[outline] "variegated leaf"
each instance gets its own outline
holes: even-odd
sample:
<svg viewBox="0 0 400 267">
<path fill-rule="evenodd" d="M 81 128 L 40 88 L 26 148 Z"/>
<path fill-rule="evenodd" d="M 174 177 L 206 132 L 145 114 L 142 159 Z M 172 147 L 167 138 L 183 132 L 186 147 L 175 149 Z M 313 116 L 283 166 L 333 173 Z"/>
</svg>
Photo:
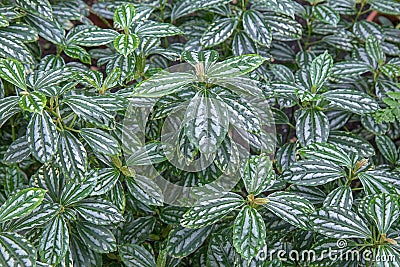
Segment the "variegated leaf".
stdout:
<svg viewBox="0 0 400 267">
<path fill-rule="evenodd" d="M 200 42 L 203 47 L 211 47 L 219 44 L 223 42 L 230 37 L 236 28 L 238 23 L 239 22 L 235 19 L 229 18 L 223 18 L 217 20 L 213 22 L 201 38 Z"/>
<path fill-rule="evenodd" d="M 109 225 L 118 223 L 125 220 L 121 214 L 120 214 L 118 209 L 113 205 L 107 201 L 100 199 L 86 199 L 78 202 L 74 205 L 74 209 L 87 221 L 93 224 L 98 225 Z"/>
<path fill-rule="evenodd" d="M 42 93 L 38 91 L 33 91 L 35 92 L 21 94 L 18 103 L 21 109 L 26 111 L 31 112 L 41 113 L 44 108 L 46 105 L 47 101 L 46 96 Z"/>
<path fill-rule="evenodd" d="M 2 232 L 0 235 L 0 265 L 6 267 L 18 267 L 35 266 L 36 262 L 36 251 L 35 247 L 30 244 L 29 241 L 22 236 L 16 233 L 12 232 Z"/>
<path fill-rule="evenodd" d="M 299 139 L 299 142 L 304 146 L 314 143 L 319 142 L 325 142 L 328 140 L 329 132 L 329 121 L 326 115 L 321 111 L 313 108 L 309 108 L 304 110 L 300 110 L 296 112 L 296 134 Z"/>
<path fill-rule="evenodd" d="M 399 201 L 397 196 L 385 193 L 380 193 L 380 194 L 373 196 L 369 203 L 369 207 L 368 214 L 372 217 L 376 224 L 380 234 L 386 234 L 394 223 L 396 222 L 400 214 L 400 210 Z"/>
<path fill-rule="evenodd" d="M 116 51 L 126 57 L 130 54 L 134 52 L 134 51 L 139 45 L 140 41 L 139 37 L 135 34 L 128 34 L 130 35 L 123 34 L 119 34 L 115 39 L 113 44 Z"/>
<path fill-rule="evenodd" d="M 145 267 L 156 267 L 156 264 L 154 259 L 154 255 L 148 251 L 148 250 L 143 247 L 136 244 L 125 244 L 118 247 L 119 256 L 124 264 L 129 267 L 134 267 L 138 266 Z"/>
<path fill-rule="evenodd" d="M 86 246 L 87 246 L 92 250 L 98 253 L 108 253 L 116 250 L 117 248 L 116 240 L 112 232 L 107 228 L 103 226 L 96 225 L 88 223 L 77 223 L 77 229 L 80 236 L 84 242 Z"/>
<path fill-rule="evenodd" d="M 33 156 L 37 159 L 42 163 L 49 162 L 57 151 L 58 133 L 56 127 L 51 118 L 46 111 L 42 111 L 42 114 L 37 113 L 33 113 L 27 128 L 26 134 L 28 143 Z"/>
<path fill-rule="evenodd" d="M 263 20 L 261 16 L 258 12 L 252 10 L 248 10 L 243 13 L 242 21 L 243 19 L 243 26 L 244 30 L 254 41 L 263 46 L 270 47 L 270 46 L 272 39 L 272 33 L 268 26 Z"/>
<path fill-rule="evenodd" d="M 20 88 L 25 90 L 27 89 L 26 80 L 25 70 L 24 67 L 19 61 L 10 59 L 0 59 L 0 78 L 1 78 L 11 83 Z"/>
</svg>

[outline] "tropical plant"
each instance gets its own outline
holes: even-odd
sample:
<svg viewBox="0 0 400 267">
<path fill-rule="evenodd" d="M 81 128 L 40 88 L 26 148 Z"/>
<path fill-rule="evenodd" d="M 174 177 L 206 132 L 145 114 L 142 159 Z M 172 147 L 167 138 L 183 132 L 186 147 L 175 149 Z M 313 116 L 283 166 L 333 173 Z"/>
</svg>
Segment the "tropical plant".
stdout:
<svg viewBox="0 0 400 267">
<path fill-rule="evenodd" d="M 399 266 L 400 260 L 400 75 L 400 31 L 399 27 L 400 2 L 396 0 L 202 0 L 93 1 L 73 0 L 3 0 L 0 7 L 0 266 L 122 266 L 145 267 L 181 266 Z M 367 15 L 377 13 L 375 20 Z"/>
</svg>

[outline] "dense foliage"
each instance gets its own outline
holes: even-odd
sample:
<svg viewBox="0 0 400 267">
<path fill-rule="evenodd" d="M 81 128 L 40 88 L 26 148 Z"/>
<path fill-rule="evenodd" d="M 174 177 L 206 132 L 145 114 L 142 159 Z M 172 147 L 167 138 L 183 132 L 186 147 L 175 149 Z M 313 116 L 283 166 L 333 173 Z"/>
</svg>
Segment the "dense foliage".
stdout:
<svg viewBox="0 0 400 267">
<path fill-rule="evenodd" d="M 195 266 L 400 266 L 400 92 L 400 31 L 399 26 L 400 2 L 396 0 L 193 0 L 97 1 L 67 0 L 4 0 L 0 7 L 0 266 L 130 266 L 134 267 Z M 165 181 L 183 188 L 198 188 L 179 198 Z M 200 165 L 200 169 L 178 168 L 177 163 L 183 166 Z M 304 252 L 315 253 L 316 258 L 304 257 Z"/>
</svg>

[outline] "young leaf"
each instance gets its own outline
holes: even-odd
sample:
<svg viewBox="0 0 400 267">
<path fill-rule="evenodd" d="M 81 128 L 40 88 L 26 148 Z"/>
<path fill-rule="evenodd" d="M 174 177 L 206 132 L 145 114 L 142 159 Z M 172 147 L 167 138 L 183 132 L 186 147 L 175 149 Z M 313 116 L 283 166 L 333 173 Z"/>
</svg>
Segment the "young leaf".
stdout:
<svg viewBox="0 0 400 267">
<path fill-rule="evenodd" d="M 124 29 L 124 30 L 129 28 L 133 22 L 136 14 L 136 10 L 134 6 L 131 4 L 123 4 L 115 10 L 113 19 L 114 23 L 114 28 L 120 28 Z"/>
<path fill-rule="evenodd" d="M 45 190 L 37 188 L 27 188 L 19 191 L 15 194 L 6 200 L 7 201 L 0 206 L 0 222 L 4 222 L 12 219 L 16 219 L 20 217 L 24 216 L 32 212 L 36 207 L 40 205 L 44 198 Z"/>
<path fill-rule="evenodd" d="M 11 83 L 20 88 L 25 90 L 27 89 L 26 80 L 24 69 L 24 66 L 18 61 L 10 59 L 0 59 L 0 77 L 5 80 Z"/>
<path fill-rule="evenodd" d="M 386 58 L 379 41 L 377 38 L 371 35 L 367 37 L 365 45 L 366 46 L 366 50 L 369 56 L 375 60 L 379 65 L 382 65 L 384 63 L 385 63 Z"/>
<path fill-rule="evenodd" d="M 57 150 L 58 137 L 58 133 L 56 127 L 51 118 L 46 111 L 42 111 L 42 114 L 34 113 L 33 114 L 28 125 L 26 134 L 28 143 L 33 156 L 41 162 L 43 163 L 48 162 L 52 159 Z"/>
<path fill-rule="evenodd" d="M 323 54 L 317 57 L 312 61 L 310 69 L 311 85 L 311 92 L 316 92 L 325 82 L 329 77 L 330 76 L 333 64 L 333 60 L 331 55 L 326 51 Z"/>
<path fill-rule="evenodd" d="M 140 41 L 139 37 L 135 34 L 131 34 L 127 35 L 123 34 L 119 34 L 115 39 L 113 45 L 117 52 L 125 56 L 126 57 L 130 54 L 134 52 L 134 51 L 139 45 Z"/>
<path fill-rule="evenodd" d="M 328 208 L 323 208 L 317 211 L 311 216 L 311 220 L 313 223 L 313 229 L 318 232 L 329 237 L 340 238 L 370 238 L 372 235 L 370 228 L 366 224 L 355 212 L 346 209 L 334 207 L 330 207 Z"/>
<path fill-rule="evenodd" d="M 258 254 L 260 250 L 264 247 L 265 243 L 266 235 L 266 229 L 265 224 L 263 218 L 257 211 L 257 210 L 249 206 L 246 206 L 241 209 L 234 222 L 233 229 L 233 245 L 239 253 L 243 257 L 250 260 Z"/>
<path fill-rule="evenodd" d="M 188 228 L 200 228 L 212 224 L 221 219 L 225 216 L 232 211 L 241 207 L 244 203 L 243 198 L 239 195 L 232 193 L 228 193 L 220 197 L 203 200 L 195 204 L 196 205 L 183 215 L 183 219 L 181 221 L 181 225 Z"/>
<path fill-rule="evenodd" d="M 18 103 L 21 109 L 26 111 L 31 112 L 41 113 L 45 106 L 47 101 L 46 96 L 42 93 L 38 91 L 33 92 L 21 95 L 20 99 L 19 99 Z"/>
<path fill-rule="evenodd" d="M 289 166 L 282 175 L 282 178 L 287 181 L 298 185 L 311 186 L 315 186 L 322 185 L 327 183 L 341 178 L 346 176 L 346 174 L 342 168 L 338 165 L 329 161 L 320 159 L 309 159 L 305 160 L 298 161 Z"/>
<path fill-rule="evenodd" d="M 251 156 L 248 160 L 244 171 L 243 178 L 244 183 L 246 188 L 246 191 L 250 194 L 257 195 L 266 190 L 273 185 L 275 181 L 275 177 L 272 171 L 272 163 L 268 155 L 261 155 L 259 156 Z"/>
</svg>

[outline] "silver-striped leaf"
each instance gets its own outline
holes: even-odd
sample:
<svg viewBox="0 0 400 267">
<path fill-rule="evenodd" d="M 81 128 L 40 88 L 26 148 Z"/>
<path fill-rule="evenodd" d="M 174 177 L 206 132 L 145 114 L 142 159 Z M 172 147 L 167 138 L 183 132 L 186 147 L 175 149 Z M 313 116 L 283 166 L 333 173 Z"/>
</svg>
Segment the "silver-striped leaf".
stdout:
<svg viewBox="0 0 400 267">
<path fill-rule="evenodd" d="M 242 16 L 243 24 L 244 31 L 256 42 L 261 45 L 269 48 L 272 40 L 272 33 L 267 24 L 263 21 L 262 17 L 263 16 L 256 11 L 252 10 L 248 10 L 244 12 Z"/>
<path fill-rule="evenodd" d="M 86 199 L 78 202 L 74 205 L 74 209 L 87 221 L 93 224 L 98 225 L 109 225 L 118 223 L 125 220 L 119 211 L 114 205 L 107 201 L 102 199 Z"/>
<path fill-rule="evenodd" d="M 115 39 L 113 43 L 115 50 L 126 57 L 134 52 L 134 51 L 139 45 L 140 41 L 139 37 L 135 34 L 127 34 L 129 35 L 123 34 L 119 34 Z"/>
<path fill-rule="evenodd" d="M 331 55 L 326 51 L 325 52 L 314 59 L 311 64 L 310 69 L 311 92 L 317 92 L 318 90 L 325 82 L 329 77 L 330 76 L 333 64 L 333 59 Z"/>
<path fill-rule="evenodd" d="M 36 265 L 36 250 L 34 246 L 30 244 L 28 240 L 21 235 L 13 232 L 2 232 L 0 235 L 0 266 L 9 267 L 30 267 Z"/>
<path fill-rule="evenodd" d="M 35 91 L 30 93 L 22 94 L 21 95 L 18 102 L 20 108 L 25 111 L 32 112 L 41 113 L 46 105 L 47 101 L 46 96 L 42 93 L 38 91 Z"/>
<path fill-rule="evenodd" d="M 41 162 L 44 163 L 51 161 L 56 152 L 57 152 L 58 134 L 56 127 L 51 118 L 46 111 L 42 111 L 42 114 L 37 113 L 33 113 L 27 128 L 26 134 L 28 143 L 33 156 Z"/>
<path fill-rule="evenodd" d="M 66 221 L 62 215 L 58 215 L 52 219 L 52 220 L 46 227 L 41 235 L 38 247 L 39 253 L 41 260 L 48 264 L 53 265 L 60 263 L 67 253 L 68 249 L 69 239 L 69 230 Z"/>
<path fill-rule="evenodd" d="M 277 216 L 289 223 L 297 227 L 304 229 L 309 229 L 309 217 L 312 212 L 314 212 L 314 207 L 309 200 L 296 194 L 285 192 L 276 192 L 268 195 L 268 203 L 264 206 Z"/>
<path fill-rule="evenodd" d="M 26 188 L 19 191 L 8 198 L 0 207 L 0 222 L 4 222 L 12 219 L 16 219 L 24 216 L 32 212 L 36 207 L 40 205 L 44 198 L 45 190 L 38 188 Z"/>
<path fill-rule="evenodd" d="M 15 114 L 21 111 L 20 106 L 19 108 L 18 101 L 19 97 L 17 96 L 8 96 L 10 97 L 0 98 L 0 129 L 4 123 Z"/>
<path fill-rule="evenodd" d="M 219 197 L 202 200 L 194 205 L 189 211 L 184 214 L 181 221 L 181 225 L 188 228 L 200 228 L 214 223 L 226 216 L 230 212 L 239 208 L 244 204 L 243 198 L 239 195 L 232 193 L 228 193 Z"/>
<path fill-rule="evenodd" d="M 326 236 L 336 238 L 361 238 L 366 239 L 371 237 L 372 235 L 371 231 L 367 224 L 354 212 L 350 210 L 336 207 L 330 207 L 328 208 L 323 208 L 317 211 L 311 215 L 311 220 L 313 223 L 313 229 L 317 232 Z"/>
<path fill-rule="evenodd" d="M 321 159 L 333 162 L 339 165 L 348 167 L 352 167 L 353 163 L 349 157 L 347 153 L 346 153 L 340 148 L 328 143 L 314 143 L 300 149 L 298 152 L 302 157 L 309 159 Z"/>
<path fill-rule="evenodd" d="M 272 163 L 268 155 L 259 155 L 257 156 L 250 156 L 245 167 L 242 179 L 246 188 L 246 191 L 250 194 L 257 195 L 265 191 L 273 185 L 275 181 L 275 176 L 273 172 Z"/>
<path fill-rule="evenodd" d="M 142 175 L 137 174 L 134 178 L 130 177 L 126 177 L 126 183 L 128 190 L 132 196 L 147 205 L 162 206 L 164 197 L 163 192 L 159 186 L 155 182 L 149 178 Z"/>
<path fill-rule="evenodd" d="M 118 141 L 110 134 L 105 131 L 99 129 L 93 128 L 83 128 L 80 132 L 81 135 L 93 150 L 99 153 L 107 155 L 119 155 L 121 152 L 121 148 Z"/>
<path fill-rule="evenodd" d="M 256 256 L 265 245 L 266 233 L 266 229 L 265 224 L 263 218 L 257 211 L 257 210 L 249 206 L 244 206 L 238 214 L 234 222 L 233 229 L 233 245 L 238 253 L 244 258 L 250 260 Z"/>
<path fill-rule="evenodd" d="M 212 23 L 203 35 L 200 40 L 200 44 L 204 47 L 206 48 L 214 46 L 219 44 L 223 42 L 229 38 L 232 34 L 236 28 L 238 24 L 238 21 L 234 18 L 220 18 L 222 19 L 218 19 Z"/>
<path fill-rule="evenodd" d="M 114 24 L 114 28 L 128 29 L 130 27 L 134 20 L 136 14 L 136 10 L 134 6 L 132 4 L 128 3 L 124 4 L 117 8 L 114 12 L 113 20 Z"/>
<path fill-rule="evenodd" d="M 92 250 L 98 253 L 108 253 L 117 250 L 117 245 L 116 240 L 112 232 L 108 228 L 104 226 L 96 225 L 89 223 L 77 223 L 77 229 L 79 234 L 81 238 L 84 242 L 86 246 Z"/>
<path fill-rule="evenodd" d="M 300 110 L 296 111 L 295 115 L 296 117 L 296 134 L 298 138 L 300 143 L 304 146 L 314 143 L 318 142 L 319 143 L 328 141 L 329 131 L 329 121 L 327 116 L 321 111 L 317 109 L 313 108 L 307 108 L 309 109 Z"/>
<path fill-rule="evenodd" d="M 156 264 L 154 259 L 154 255 L 153 255 L 145 248 L 139 245 L 135 244 L 123 244 L 118 247 L 118 253 L 121 259 L 121 260 L 126 266 L 131 267 L 135 267 L 139 266 L 144 267 L 156 267 Z"/>
<path fill-rule="evenodd" d="M 368 204 L 368 213 L 372 218 L 375 222 L 377 227 L 380 234 L 386 234 L 394 223 L 396 222 L 400 214 L 400 210 L 399 201 L 397 196 L 385 193 L 381 193 L 372 197 Z"/>
<path fill-rule="evenodd" d="M 96 185 L 97 179 L 95 172 L 92 172 L 84 182 L 80 183 L 75 183 L 74 181 L 70 181 L 66 183 L 64 187 L 62 189 L 59 202 L 64 206 L 67 206 L 77 202 L 81 200 L 90 195 Z"/>
<path fill-rule="evenodd" d="M 19 61 L 7 58 L 8 59 L 0 59 L 0 78 L 1 78 L 11 83 L 20 88 L 25 90 L 27 89 L 26 80 L 25 70 L 24 67 Z"/>
<path fill-rule="evenodd" d="M 25 135 L 18 138 L 9 146 L 7 150 L 4 154 L 3 161 L 9 164 L 18 163 L 22 161 L 28 157 L 31 153 L 27 140 L 26 136 Z"/>
<path fill-rule="evenodd" d="M 342 186 L 337 188 L 336 188 L 329 193 L 323 203 L 324 208 L 325 207 L 335 207 L 342 208 L 350 210 L 352 209 L 353 201 L 353 197 L 351 188 L 348 186 Z"/>
<path fill-rule="evenodd" d="M 338 165 L 330 161 L 325 160 L 321 159 L 308 159 L 304 160 L 298 161 L 292 164 L 286 169 L 282 175 L 282 178 L 287 181 L 298 185 L 311 186 L 319 186 L 346 176 L 345 171 Z"/>
</svg>

